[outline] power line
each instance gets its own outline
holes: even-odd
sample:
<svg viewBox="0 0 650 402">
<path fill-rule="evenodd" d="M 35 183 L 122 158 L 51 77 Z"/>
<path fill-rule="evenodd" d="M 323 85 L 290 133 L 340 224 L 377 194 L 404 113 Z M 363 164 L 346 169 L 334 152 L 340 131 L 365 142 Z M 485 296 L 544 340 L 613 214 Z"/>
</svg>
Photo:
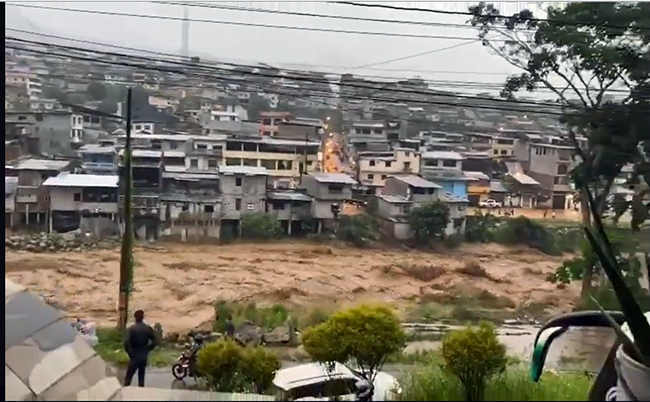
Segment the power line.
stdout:
<svg viewBox="0 0 650 402">
<path fill-rule="evenodd" d="M 450 11 L 446 10 L 425 9 L 421 8 L 396 6 L 381 4 L 373 4 L 359 3 L 347 1 L 328 1 L 328 3 L 333 4 L 345 5 L 358 7 L 375 8 L 387 9 L 401 11 L 405 11 L 422 12 L 438 14 L 449 15 L 478 16 L 507 19 L 512 18 L 509 16 L 501 15 L 497 14 L 493 15 L 476 15 L 471 12 Z M 610 25 L 607 20 L 599 21 L 599 23 L 587 22 L 564 21 L 560 20 L 535 18 L 528 18 L 527 21 L 553 23 L 563 25 L 579 26 L 583 27 L 587 26 L 617 29 L 630 29 L 630 26 L 626 26 Z M 642 26 L 634 26 L 633 29 L 644 30 L 650 30 L 650 27 Z"/>
<path fill-rule="evenodd" d="M 98 42 L 45 34 L 34 32 L 7 28 L 6 30 L 59 39 L 108 47 L 112 47 L 136 52 L 149 53 L 157 55 L 170 56 L 176 58 L 184 59 L 184 57 L 175 54 L 151 51 L 130 47 L 106 44 Z M 493 89 L 503 89 L 503 83 L 493 83 L 462 81 L 449 81 L 425 80 L 425 82 L 435 85 L 451 85 L 462 86 L 469 89 L 473 87 L 476 89 L 488 89 L 491 85 Z M 216 60 L 211 62 L 235 67 L 256 68 L 260 66 L 254 66 L 225 62 Z M 42 45 L 53 45 L 48 43 L 30 41 L 14 38 L 17 40 Z M 608 92 L 615 93 L 630 93 L 626 90 L 609 89 Z M 65 47 L 68 49 L 85 52 L 89 50 L 85 48 L 69 47 Z M 391 80 L 397 80 L 400 78 L 394 77 L 387 77 L 369 76 L 374 78 L 379 78 Z M 299 70 L 291 70 L 296 73 L 305 73 L 309 74 L 314 72 Z M 261 73 L 251 73 L 255 75 L 276 78 L 274 75 L 265 75 Z M 115 53 L 115 57 L 131 57 L 133 56 Z M 195 68 L 200 65 L 196 63 L 191 63 L 191 67 Z M 160 61 L 157 59 L 146 59 L 149 61 Z M 371 84 L 383 84 L 378 82 L 368 82 Z M 354 75 L 357 77 L 369 77 L 361 75 Z M 187 65 L 187 63 L 182 63 L 182 65 Z"/>
<path fill-rule="evenodd" d="M 433 96 L 460 98 L 468 98 L 473 100 L 477 100 L 495 102 L 505 102 L 523 105 L 530 104 L 531 109 L 522 109 L 504 108 L 475 104 L 466 104 L 450 102 L 432 101 L 426 101 L 414 99 L 384 98 L 382 99 L 374 98 L 386 102 L 408 102 L 415 104 L 463 107 L 478 109 L 482 109 L 497 110 L 530 114 L 538 114 L 556 116 L 566 116 L 566 113 L 534 110 L 532 106 L 555 107 L 564 107 L 561 105 L 555 105 L 527 102 L 475 97 L 464 97 L 455 95 L 427 92 L 422 94 Z M 168 68 L 158 68 L 150 66 L 123 62 L 100 60 L 88 57 L 60 54 L 54 54 L 50 52 L 5 45 L 6 48 L 21 50 L 38 54 L 51 55 L 111 65 L 116 65 L 133 67 L 144 70 L 157 71 L 195 77 L 205 77 L 205 74 L 190 73 L 180 70 L 175 70 Z M 399 92 L 405 94 L 414 94 L 414 91 L 402 91 L 390 89 L 384 89 L 388 92 Z M 350 84 L 346 86 L 364 89 L 376 89 L 371 87 Z M 301 77 L 296 77 L 295 80 L 309 81 L 313 83 L 318 83 L 319 81 L 308 79 L 296 79 Z M 579 107 L 568 105 L 563 105 L 573 109 L 580 109 Z M 107 52 L 95 52 L 104 54 Z M 362 99 L 368 99 L 368 97 L 362 97 Z M 128 55 L 122 55 L 128 57 Z"/>
<path fill-rule="evenodd" d="M 192 7 L 216 9 L 234 11 L 262 13 L 273 14 L 330 19 L 369 22 L 424 26 L 457 28 L 476 29 L 468 25 L 460 24 L 406 20 L 399 20 L 359 17 L 325 14 L 310 13 L 291 11 L 244 7 L 215 4 L 210 4 L 195 2 L 150 1 L 150 3 L 168 5 L 188 6 Z"/>
<path fill-rule="evenodd" d="M 477 40 L 473 42 L 466 42 L 454 45 L 436 49 L 411 55 L 392 59 L 387 60 L 363 65 L 357 67 L 353 67 L 353 69 L 359 69 L 381 65 L 390 63 L 419 57 L 444 51 L 449 50 L 470 44 L 480 40 Z"/>
<path fill-rule="evenodd" d="M 430 39 L 460 40 L 471 41 L 476 41 L 476 38 L 456 37 L 452 36 L 436 35 L 410 34 L 366 31 L 346 30 L 342 30 L 326 28 L 302 27 L 283 25 L 274 25 L 229 21 L 201 19 L 188 19 L 185 21 L 203 23 L 227 25 L 238 26 L 266 28 L 316 32 L 321 32 L 378 36 Z M 185 19 L 181 17 L 124 13 L 94 10 L 78 9 L 25 4 L 5 3 L 10 6 L 59 11 L 84 13 L 91 14 L 141 18 L 176 21 L 184 21 Z"/>
<path fill-rule="evenodd" d="M 369 84 L 376 86 L 368 86 L 350 83 L 342 84 L 345 86 L 353 88 L 391 92 L 395 92 L 404 94 L 464 98 L 483 101 L 528 104 L 539 106 L 550 106 L 537 102 L 532 102 L 520 101 L 514 102 L 510 100 L 475 97 L 452 94 L 442 94 L 431 91 L 404 90 L 385 87 L 391 83 L 376 83 L 370 82 Z M 85 52 L 90 52 L 119 57 L 126 59 L 133 59 L 152 62 L 161 62 L 161 60 L 112 52 L 98 51 L 83 48 L 53 44 L 44 42 L 32 41 L 18 38 L 6 37 L 6 39 L 13 40 L 20 42 L 43 46 L 50 46 L 62 49 Z M 232 70 L 186 62 L 162 60 L 163 62 L 188 67 L 201 69 L 211 71 L 218 71 L 233 74 Z M 296 76 L 287 78 L 291 80 L 331 85 L 332 81 Z M 269 74 L 250 72 L 238 72 L 247 75 L 270 78 L 278 78 L 278 76 Z M 554 107 L 566 107 L 574 109 L 582 109 L 582 107 L 571 105 L 558 105 Z M 129 66 L 131 65 L 118 62 L 107 62 L 110 64 L 123 65 Z M 165 69 L 159 69 L 159 71 L 168 72 L 174 72 L 176 71 Z M 102 60 L 95 60 L 101 63 L 107 63 Z"/>
</svg>

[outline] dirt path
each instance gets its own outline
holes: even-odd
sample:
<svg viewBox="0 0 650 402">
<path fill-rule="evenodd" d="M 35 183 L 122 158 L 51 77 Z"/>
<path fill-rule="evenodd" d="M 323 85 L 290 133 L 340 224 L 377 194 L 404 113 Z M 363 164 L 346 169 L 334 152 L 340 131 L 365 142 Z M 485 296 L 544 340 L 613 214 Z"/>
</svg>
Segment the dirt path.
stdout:
<svg viewBox="0 0 650 402">
<path fill-rule="evenodd" d="M 561 260 L 522 248 L 507 248 L 495 245 L 465 245 L 452 252 L 441 254 L 396 250 L 372 250 L 324 246 L 311 243 L 279 243 L 263 245 L 239 244 L 223 246 L 206 246 L 171 244 L 136 248 L 135 288 L 130 309 L 144 308 L 149 322 L 160 322 L 166 331 L 184 331 L 213 318 L 213 303 L 215 299 L 262 302 L 306 306 L 338 305 L 362 301 L 384 301 L 403 306 L 453 294 L 473 294 L 486 291 L 498 298 L 512 301 L 512 307 L 524 303 L 544 303 L 564 310 L 571 307 L 569 300 L 575 300 L 578 290 L 572 287 L 561 289 L 545 281 L 545 276 L 554 270 Z M 115 250 L 79 253 L 37 254 L 7 251 L 6 256 L 6 276 L 40 294 L 46 294 L 70 315 L 95 320 L 102 324 L 113 323 L 116 317 L 119 262 L 119 252 Z M 470 260 L 484 269 L 478 274 L 465 274 L 458 272 Z"/>
</svg>

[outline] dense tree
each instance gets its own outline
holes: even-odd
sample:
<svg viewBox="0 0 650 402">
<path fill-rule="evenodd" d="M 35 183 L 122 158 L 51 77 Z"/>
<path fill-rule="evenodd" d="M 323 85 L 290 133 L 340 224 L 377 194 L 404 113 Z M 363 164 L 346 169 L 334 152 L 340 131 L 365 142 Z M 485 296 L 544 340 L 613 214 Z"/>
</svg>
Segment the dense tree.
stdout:
<svg viewBox="0 0 650 402">
<path fill-rule="evenodd" d="M 327 321 L 305 331 L 303 338 L 303 343 L 305 350 L 313 360 L 328 365 L 336 363 L 346 363 L 353 360 L 358 364 L 362 376 L 372 382 L 388 356 L 401 350 L 404 346 L 406 338 L 399 320 L 388 307 L 362 305 L 355 308 L 340 311 L 331 316 Z"/>
<path fill-rule="evenodd" d="M 443 237 L 450 218 L 449 208 L 446 203 L 438 202 L 432 202 L 413 209 L 409 214 L 408 219 L 415 239 L 418 243 L 425 244 L 430 242 L 434 239 Z"/>
<path fill-rule="evenodd" d="M 103 100 L 106 98 L 107 94 L 107 90 L 105 86 L 101 83 L 97 82 L 92 82 L 88 86 L 86 91 L 90 97 L 94 100 L 98 101 Z"/>
<path fill-rule="evenodd" d="M 599 214 L 603 213 L 612 184 L 624 165 L 632 162 L 636 167 L 636 173 L 650 181 L 650 166 L 644 161 L 650 147 L 650 73 L 649 45 L 650 41 L 650 4 L 638 2 L 622 3 L 604 2 L 600 3 L 576 2 L 561 8 L 548 7 L 548 17 L 543 20 L 535 19 L 531 11 L 525 10 L 508 17 L 503 15 L 491 4 L 482 3 L 469 9 L 472 14 L 471 24 L 477 28 L 483 44 L 510 64 L 522 70 L 521 74 L 508 77 L 500 95 L 513 100 L 517 92 L 524 90 L 530 92 L 545 89 L 554 95 L 558 105 L 557 111 L 563 114 L 561 121 L 567 125 L 568 135 L 576 150 L 578 164 L 573 172 L 573 177 L 580 194 L 584 225 L 591 225 L 588 206 L 587 188 L 593 194 Z M 587 268 L 582 291 L 587 292 L 591 286 L 591 268 Z M 586 137 L 587 145 L 579 148 L 577 138 L 578 134 Z"/>
<path fill-rule="evenodd" d="M 116 114 L 118 110 L 118 107 L 117 102 L 106 100 L 104 100 L 98 107 L 98 111 L 109 114 Z"/>
<path fill-rule="evenodd" d="M 179 101 L 179 103 L 178 112 L 181 113 L 188 110 L 199 110 L 201 105 L 201 103 L 200 98 L 193 96 L 188 96 L 183 98 Z"/>
</svg>

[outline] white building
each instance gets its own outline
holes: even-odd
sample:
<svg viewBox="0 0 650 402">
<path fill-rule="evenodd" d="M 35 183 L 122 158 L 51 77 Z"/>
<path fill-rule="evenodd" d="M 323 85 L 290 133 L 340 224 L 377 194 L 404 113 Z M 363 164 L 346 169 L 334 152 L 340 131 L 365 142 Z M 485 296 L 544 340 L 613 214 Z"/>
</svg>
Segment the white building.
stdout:
<svg viewBox="0 0 650 402">
<path fill-rule="evenodd" d="M 108 218 L 110 222 L 117 223 L 118 203 L 118 189 L 119 175 L 95 175 L 62 173 L 57 176 L 51 177 L 44 182 L 42 186 L 49 190 L 50 203 L 49 220 L 49 230 L 60 230 L 68 225 L 64 222 L 71 221 L 79 221 L 78 227 L 83 225 L 83 218 L 99 217 Z"/>
<path fill-rule="evenodd" d="M 405 148 L 397 148 L 390 152 L 361 152 L 358 154 L 359 172 L 359 180 L 361 184 L 371 187 L 383 188 L 386 180 L 393 176 L 419 174 L 420 170 L 420 161 L 421 157 L 420 152 Z"/>
</svg>

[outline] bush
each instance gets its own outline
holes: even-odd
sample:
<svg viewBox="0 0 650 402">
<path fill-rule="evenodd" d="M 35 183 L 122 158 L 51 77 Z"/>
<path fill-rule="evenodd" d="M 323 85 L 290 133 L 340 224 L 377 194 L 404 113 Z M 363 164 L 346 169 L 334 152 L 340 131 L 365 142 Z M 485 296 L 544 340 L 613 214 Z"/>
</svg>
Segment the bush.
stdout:
<svg viewBox="0 0 650 402">
<path fill-rule="evenodd" d="M 375 218 L 366 214 L 360 214 L 362 215 L 342 216 L 338 222 L 337 237 L 342 240 L 350 243 L 357 247 L 361 247 L 365 245 L 370 241 L 378 240 L 379 236 L 379 226 Z"/>
<path fill-rule="evenodd" d="M 229 302 L 222 300 L 215 302 L 215 318 L 214 331 L 224 333 L 228 316 L 232 317 L 233 323 L 238 324 L 248 321 L 264 329 L 273 329 L 285 324 L 289 317 L 289 312 L 282 304 L 275 304 L 269 307 L 259 307 L 253 302 L 245 304 L 241 304 L 234 302 Z"/>
<path fill-rule="evenodd" d="M 413 232 L 414 239 L 421 244 L 426 244 L 436 238 L 440 238 L 444 236 L 445 230 L 449 223 L 450 217 L 448 205 L 441 202 L 432 202 L 413 209 L 409 214 L 408 219 L 410 225 Z"/>
<path fill-rule="evenodd" d="M 522 369 L 510 368 L 501 375 L 495 376 L 487 383 L 484 400 L 489 401 L 584 401 L 588 394 L 591 387 L 592 379 L 586 375 L 574 373 L 563 373 L 559 374 L 545 373 L 540 382 L 535 383 L 531 381 L 528 372 Z M 458 378 L 443 371 L 434 363 L 425 369 L 411 373 L 399 379 L 403 390 L 400 400 L 407 401 L 459 401 L 464 399 L 463 387 Z"/>
<path fill-rule="evenodd" d="M 537 222 L 521 216 L 515 218 L 506 220 L 496 230 L 494 234 L 496 242 L 511 245 L 526 245 L 549 255 L 560 255 L 561 251 L 557 246 L 553 235 L 543 226 Z"/>
<path fill-rule="evenodd" d="M 272 215 L 263 213 L 249 213 L 242 215 L 241 219 L 242 231 L 242 236 L 251 239 L 268 239 L 277 237 L 283 234 L 281 223 Z"/>
<path fill-rule="evenodd" d="M 261 347 L 245 348 L 238 345 L 232 340 L 222 340 L 217 342 L 207 344 L 200 350 L 197 356 L 197 367 L 199 372 L 207 381 L 209 386 L 213 391 L 222 392 L 250 392 L 263 393 L 269 389 L 276 371 L 281 367 L 279 359 L 276 355 Z"/>
<path fill-rule="evenodd" d="M 486 385 L 491 378 L 505 370 L 507 362 L 505 346 L 498 341 L 496 331 L 491 324 L 484 322 L 477 328 L 469 327 L 465 329 L 450 332 L 442 339 L 441 354 L 444 362 L 443 367 L 446 372 L 457 377 L 463 386 L 465 401 L 483 401 L 484 399 Z"/>
<path fill-rule="evenodd" d="M 325 322 L 305 331 L 303 335 L 303 343 L 305 350 L 313 360 L 326 364 L 331 364 L 336 362 L 345 363 L 353 359 L 364 372 L 361 374 L 371 381 L 382 366 L 388 356 L 401 350 L 405 344 L 406 336 L 402 329 L 400 321 L 388 307 L 382 306 L 369 306 L 363 305 L 355 308 L 340 311 L 334 314 Z"/>
<path fill-rule="evenodd" d="M 465 237 L 468 242 L 480 242 L 485 243 L 493 241 L 493 235 L 495 230 L 503 219 L 491 214 L 484 214 L 480 211 L 476 211 L 475 215 L 466 217 L 466 226 Z"/>
</svg>

